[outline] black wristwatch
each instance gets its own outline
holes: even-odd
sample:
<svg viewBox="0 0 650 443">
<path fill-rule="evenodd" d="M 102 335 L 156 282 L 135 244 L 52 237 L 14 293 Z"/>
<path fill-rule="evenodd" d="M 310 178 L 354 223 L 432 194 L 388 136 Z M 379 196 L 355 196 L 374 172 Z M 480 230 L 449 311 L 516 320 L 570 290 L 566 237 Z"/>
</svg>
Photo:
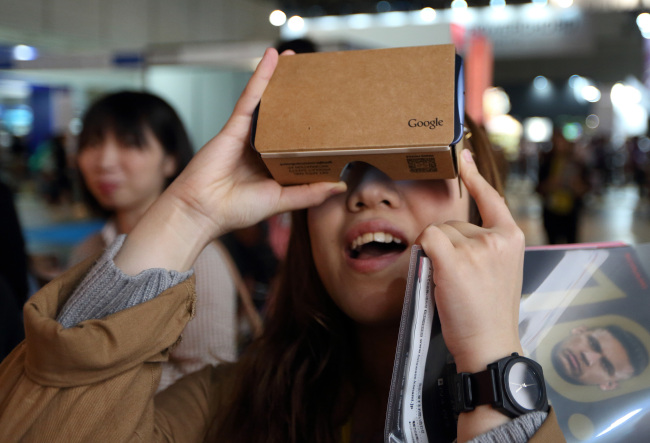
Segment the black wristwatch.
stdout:
<svg viewBox="0 0 650 443">
<path fill-rule="evenodd" d="M 513 418 L 534 411 L 548 411 L 548 402 L 542 368 L 539 364 L 528 358 L 514 354 L 488 365 L 487 370 L 473 374 L 467 373 L 459 373 L 454 376 L 451 388 L 451 394 L 453 407 L 456 414 L 472 411 L 477 405 L 490 404 L 496 409 L 508 416 Z"/>
</svg>

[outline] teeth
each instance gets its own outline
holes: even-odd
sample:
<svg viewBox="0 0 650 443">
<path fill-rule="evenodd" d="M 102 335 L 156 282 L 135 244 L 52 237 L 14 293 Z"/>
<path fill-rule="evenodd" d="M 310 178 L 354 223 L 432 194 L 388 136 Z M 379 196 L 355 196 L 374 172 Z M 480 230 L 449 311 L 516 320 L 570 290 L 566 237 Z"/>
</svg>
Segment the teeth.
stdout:
<svg viewBox="0 0 650 443">
<path fill-rule="evenodd" d="M 384 232 L 375 232 L 373 233 L 365 233 L 356 238 L 352 242 L 351 249 L 355 250 L 366 244 L 371 242 L 388 243 L 394 242 L 395 243 L 400 244 L 402 243 L 401 239 L 392 236 L 392 234 Z"/>
</svg>

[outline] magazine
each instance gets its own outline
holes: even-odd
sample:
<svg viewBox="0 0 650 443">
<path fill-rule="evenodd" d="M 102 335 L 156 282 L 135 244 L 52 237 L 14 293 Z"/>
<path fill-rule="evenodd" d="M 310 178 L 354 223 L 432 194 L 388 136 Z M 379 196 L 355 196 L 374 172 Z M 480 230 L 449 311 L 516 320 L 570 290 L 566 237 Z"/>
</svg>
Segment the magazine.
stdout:
<svg viewBox="0 0 650 443">
<path fill-rule="evenodd" d="M 536 249 L 527 250 L 524 263 L 524 280 L 520 313 L 520 337 L 525 352 L 543 366 L 549 401 L 555 410 L 561 427 L 568 442 L 590 442 L 647 441 L 650 435 L 650 370 L 648 366 L 648 350 L 650 346 L 650 281 L 635 246 L 616 245 L 594 246 L 584 245 L 584 247 Z"/>
<path fill-rule="evenodd" d="M 650 244 L 634 246 L 616 243 L 529 248 L 525 251 L 523 288 L 520 312 L 520 337 L 525 354 L 543 365 L 549 399 L 568 442 L 646 442 L 650 433 L 650 369 L 648 362 L 650 343 Z M 455 418 L 451 410 L 448 381 L 454 366 L 445 347 L 431 295 L 435 289 L 430 281 L 430 261 L 417 245 L 413 249 L 386 420 L 385 442 L 452 442 L 455 438 Z"/>
<path fill-rule="evenodd" d="M 456 420 L 451 410 L 447 393 L 444 384 L 452 359 L 444 343 L 439 320 L 432 296 L 433 286 L 431 275 L 431 264 L 421 247 L 416 245 L 412 247 L 409 271 L 390 391 L 385 430 L 385 441 L 393 443 L 418 442 L 418 443 L 437 442 L 444 443 L 453 441 L 456 436 Z"/>
</svg>

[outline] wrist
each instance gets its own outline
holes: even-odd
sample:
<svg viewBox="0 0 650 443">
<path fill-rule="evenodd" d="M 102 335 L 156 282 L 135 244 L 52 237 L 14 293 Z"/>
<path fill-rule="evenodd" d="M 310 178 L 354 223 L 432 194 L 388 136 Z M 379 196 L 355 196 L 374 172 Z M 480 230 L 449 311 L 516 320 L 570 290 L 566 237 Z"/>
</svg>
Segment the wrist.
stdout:
<svg viewBox="0 0 650 443">
<path fill-rule="evenodd" d="M 211 239 L 210 230 L 203 220 L 186 207 L 183 201 L 177 198 L 171 193 L 166 192 L 150 207 L 125 240 L 124 244 L 115 257 L 114 262 L 125 274 L 136 275 L 146 269 L 155 268 L 160 268 L 182 272 L 189 270 L 198 256 Z"/>
<path fill-rule="evenodd" d="M 458 372 L 476 373 L 485 370 L 488 364 L 492 363 L 515 352 L 523 356 L 523 351 L 518 337 L 497 342 L 492 341 L 483 345 L 475 346 L 472 350 L 454 355 L 454 359 L 456 366 Z"/>
<path fill-rule="evenodd" d="M 473 411 L 461 413 L 458 418 L 457 433 L 457 440 L 459 443 L 468 441 L 512 420 L 512 419 L 491 407 L 490 405 L 482 405 L 476 407 Z"/>
</svg>

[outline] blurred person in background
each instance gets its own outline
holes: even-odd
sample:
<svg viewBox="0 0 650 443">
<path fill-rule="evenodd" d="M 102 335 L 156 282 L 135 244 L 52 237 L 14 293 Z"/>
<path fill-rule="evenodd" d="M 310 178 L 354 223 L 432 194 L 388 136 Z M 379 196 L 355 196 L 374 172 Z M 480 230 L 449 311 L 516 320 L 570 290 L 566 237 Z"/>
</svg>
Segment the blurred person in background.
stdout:
<svg viewBox="0 0 650 443">
<path fill-rule="evenodd" d="M 650 152 L 650 140 L 646 137 L 633 136 L 626 141 L 626 147 L 628 160 L 626 166 L 626 174 L 638 189 L 639 197 L 644 198 L 648 196 L 649 187 L 648 178 L 648 174 L 650 167 L 650 155 L 647 153 Z"/>
<path fill-rule="evenodd" d="M 541 196 L 543 201 L 543 223 L 547 236 L 549 244 L 578 243 L 578 225 L 583 205 L 583 198 L 590 188 L 587 166 L 577 156 L 575 152 L 575 143 L 566 139 L 560 130 L 556 129 L 553 134 L 551 148 L 549 152 L 542 155 L 540 159 L 538 183 L 536 190 Z"/>
<path fill-rule="evenodd" d="M 12 190 L 0 180 L 0 241 L 1 245 L 0 250 L 0 362 L 24 337 L 22 317 L 22 308 L 28 296 L 28 262 L 24 240 L 17 212 L 14 203 Z"/>
<path fill-rule="evenodd" d="M 590 140 L 589 144 L 592 158 L 591 183 L 591 192 L 597 196 L 602 196 L 607 188 L 612 182 L 611 157 L 607 137 L 603 135 L 599 135 Z"/>
<path fill-rule="evenodd" d="M 128 234 L 145 212 L 172 180 L 176 178 L 193 156 L 193 150 L 184 126 L 173 108 L 162 99 L 149 93 L 124 91 L 105 96 L 90 106 L 83 119 L 83 127 L 79 136 L 77 162 L 83 181 L 85 197 L 90 207 L 108 219 L 100 233 L 92 235 L 75 248 L 70 257 L 70 264 L 75 264 L 104 250 L 120 234 Z M 169 361 L 163 364 L 163 372 L 159 390 L 163 390 L 179 378 L 208 364 L 215 364 L 221 361 L 233 361 L 237 355 L 237 333 L 236 318 L 237 302 L 235 278 L 232 273 L 230 258 L 220 244 L 212 242 L 202 251 L 195 263 L 197 302 L 195 318 L 189 322 L 183 333 L 183 340 L 170 354 Z"/>
<path fill-rule="evenodd" d="M 29 169 L 36 179 L 39 187 L 39 191 L 49 204 L 58 204 L 70 202 L 72 198 L 72 182 L 69 175 L 68 160 L 68 155 L 66 147 L 65 133 L 57 133 L 38 147 L 36 151 L 29 159 Z"/>
</svg>

